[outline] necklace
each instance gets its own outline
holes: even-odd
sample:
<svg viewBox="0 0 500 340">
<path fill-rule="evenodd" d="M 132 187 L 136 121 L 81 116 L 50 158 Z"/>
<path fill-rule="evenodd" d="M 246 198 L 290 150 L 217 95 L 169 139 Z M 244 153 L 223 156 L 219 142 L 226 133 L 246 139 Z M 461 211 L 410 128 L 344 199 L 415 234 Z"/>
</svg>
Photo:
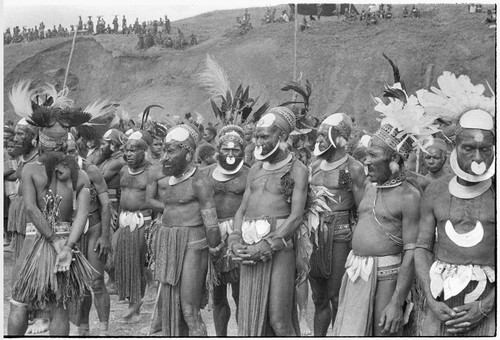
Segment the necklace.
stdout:
<svg viewBox="0 0 500 340">
<path fill-rule="evenodd" d="M 22 164 L 25 164 L 29 162 L 34 159 L 37 155 L 38 154 L 36 149 L 31 152 L 33 152 L 32 154 L 28 154 L 28 159 L 25 159 L 23 154 L 23 156 L 21 156 L 20 160 Z"/>
<path fill-rule="evenodd" d="M 324 159 L 322 161 L 320 164 L 320 168 L 325 171 L 328 171 L 333 170 L 337 168 L 341 165 L 346 162 L 348 158 L 347 154 L 346 154 L 340 159 L 335 161 L 329 162 Z"/>
<path fill-rule="evenodd" d="M 263 166 L 262 164 L 263 169 L 270 171 L 276 170 L 280 169 L 291 161 L 293 155 L 289 154 L 288 155 L 285 159 L 274 164 L 272 164 L 268 162 L 263 162 Z"/>
<path fill-rule="evenodd" d="M 465 199 L 471 199 L 480 196 L 490 188 L 492 183 L 491 178 L 487 180 L 483 181 L 471 186 L 465 186 L 457 182 L 457 175 L 450 180 L 448 187 L 450 194 L 458 198 Z"/>
<path fill-rule="evenodd" d="M 402 183 L 406 178 L 406 173 L 403 169 L 397 177 L 384 183 L 379 185 L 377 183 L 376 187 L 379 188 L 389 188 L 396 187 L 402 184 Z"/>
<path fill-rule="evenodd" d="M 196 167 L 192 167 L 185 170 L 185 172 L 178 177 L 171 176 L 168 181 L 169 185 L 173 186 L 182 182 L 186 180 L 194 174 L 197 168 Z"/>
<path fill-rule="evenodd" d="M 128 168 L 128 173 L 133 176 L 141 174 L 146 170 L 146 166 L 140 170 L 135 171 L 133 170 L 129 167 Z"/>
<path fill-rule="evenodd" d="M 242 160 L 236 169 L 232 171 L 228 171 L 221 167 L 219 163 L 212 173 L 212 177 L 217 181 L 222 182 L 230 181 L 229 180 L 234 178 L 237 177 L 244 164 L 244 161 Z"/>
</svg>

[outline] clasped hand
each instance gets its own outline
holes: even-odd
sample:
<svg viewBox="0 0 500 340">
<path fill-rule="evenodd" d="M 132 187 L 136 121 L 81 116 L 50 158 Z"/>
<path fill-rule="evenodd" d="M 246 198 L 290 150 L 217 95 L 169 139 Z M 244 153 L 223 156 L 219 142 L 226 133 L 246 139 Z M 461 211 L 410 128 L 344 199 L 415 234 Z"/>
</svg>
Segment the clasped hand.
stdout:
<svg viewBox="0 0 500 340">
<path fill-rule="evenodd" d="M 245 265 L 253 265 L 260 261 L 265 261 L 269 260 L 272 256 L 272 249 L 267 241 L 263 240 L 253 245 L 244 245 L 237 243 L 232 246 L 233 260 L 240 262 Z"/>
<path fill-rule="evenodd" d="M 72 260 L 73 255 L 70 247 L 66 246 L 66 240 L 63 238 L 57 238 L 52 244 L 57 254 L 56 260 L 55 262 L 54 273 L 60 272 L 64 272 L 69 270 Z"/>
<path fill-rule="evenodd" d="M 475 301 L 459 306 L 455 307 L 452 309 L 442 302 L 433 300 L 429 305 L 435 315 L 439 318 L 441 322 L 444 322 L 448 333 L 464 333 L 477 326 L 484 316 L 479 310 L 479 301 Z"/>
</svg>

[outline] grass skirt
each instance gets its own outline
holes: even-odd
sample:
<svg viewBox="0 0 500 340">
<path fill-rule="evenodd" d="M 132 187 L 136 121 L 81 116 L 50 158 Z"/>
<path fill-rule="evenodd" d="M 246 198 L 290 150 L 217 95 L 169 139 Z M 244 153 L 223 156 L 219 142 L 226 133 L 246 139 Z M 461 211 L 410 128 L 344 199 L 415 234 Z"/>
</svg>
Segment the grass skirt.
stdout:
<svg viewBox="0 0 500 340">
<path fill-rule="evenodd" d="M 15 301 L 27 304 L 28 310 L 31 313 L 37 310 L 45 310 L 49 304 L 55 304 L 64 308 L 68 308 L 68 304 L 72 303 L 83 298 L 87 292 L 91 289 L 92 275 L 93 268 L 80 252 L 76 251 L 73 254 L 73 261 L 69 271 L 60 273 L 53 273 L 57 255 L 55 249 L 40 235 L 35 236 L 26 238 L 23 249 L 26 256 L 19 260 L 21 263 L 18 269 L 18 276 L 15 281 L 12 290 L 12 296 Z"/>
<path fill-rule="evenodd" d="M 142 298 L 141 286 L 145 263 L 143 262 L 144 257 L 141 253 L 139 236 L 140 238 L 139 228 L 136 228 L 132 233 L 129 226 L 120 229 L 116 232 L 117 236 L 117 243 L 114 257 L 117 288 L 120 299 L 128 298 L 131 303 L 139 302 Z"/>
<path fill-rule="evenodd" d="M 16 232 L 25 235 L 26 231 L 27 217 L 26 211 L 24 208 L 24 203 L 23 196 L 16 195 L 11 201 L 8 214 L 8 221 L 7 230 L 12 232 Z"/>
</svg>

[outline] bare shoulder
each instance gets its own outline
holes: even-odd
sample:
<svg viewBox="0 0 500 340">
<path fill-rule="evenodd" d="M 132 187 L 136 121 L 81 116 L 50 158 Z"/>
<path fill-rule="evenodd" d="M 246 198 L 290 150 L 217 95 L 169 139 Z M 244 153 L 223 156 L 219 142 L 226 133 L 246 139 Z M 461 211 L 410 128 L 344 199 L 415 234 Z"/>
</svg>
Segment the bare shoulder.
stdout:
<svg viewBox="0 0 500 340">
<path fill-rule="evenodd" d="M 214 170 L 217 166 L 217 163 L 215 163 L 208 166 L 201 168 L 198 169 L 200 173 L 201 173 L 205 176 L 209 176 Z"/>
<path fill-rule="evenodd" d="M 166 176 L 163 174 L 162 167 L 164 167 L 160 164 L 155 164 L 151 166 L 150 166 L 147 172 L 148 174 L 149 179 L 152 180 L 156 181 Z"/>
<path fill-rule="evenodd" d="M 424 196 L 423 196 L 426 201 L 429 200 L 433 201 L 440 196 L 444 192 L 448 192 L 448 186 L 450 178 L 448 177 L 446 178 L 442 178 L 438 180 L 433 181 L 431 186 L 429 184 L 424 192 Z"/>
<path fill-rule="evenodd" d="M 305 165 L 301 162 L 297 160 L 298 161 L 295 161 L 291 168 L 291 173 L 294 178 L 304 177 L 304 175 L 306 179 L 308 176 L 308 169 L 306 165 Z"/>
<path fill-rule="evenodd" d="M 352 157 L 353 156 L 348 155 L 348 167 L 350 172 L 355 175 L 359 175 L 364 174 L 364 167 L 362 163 Z"/>
<path fill-rule="evenodd" d="M 193 176 L 193 188 L 197 189 L 201 189 L 210 185 L 212 185 L 211 184 L 208 178 L 205 174 L 205 173 L 197 169 Z"/>
<path fill-rule="evenodd" d="M 77 188 L 77 192 L 78 192 L 83 188 L 87 188 L 90 186 L 90 182 L 89 177 L 85 171 L 81 170 L 79 170 L 78 173 Z"/>
<path fill-rule="evenodd" d="M 41 170 L 39 169 L 44 167 L 43 166 L 43 165 L 37 162 L 32 162 L 25 164 L 23 168 L 23 175 L 26 174 L 32 174 Z"/>
<path fill-rule="evenodd" d="M 419 189 L 412 184 L 407 181 L 403 181 L 403 182 L 399 188 L 399 195 L 404 201 L 409 200 L 410 202 L 416 200 L 420 200 L 421 196 Z"/>
</svg>

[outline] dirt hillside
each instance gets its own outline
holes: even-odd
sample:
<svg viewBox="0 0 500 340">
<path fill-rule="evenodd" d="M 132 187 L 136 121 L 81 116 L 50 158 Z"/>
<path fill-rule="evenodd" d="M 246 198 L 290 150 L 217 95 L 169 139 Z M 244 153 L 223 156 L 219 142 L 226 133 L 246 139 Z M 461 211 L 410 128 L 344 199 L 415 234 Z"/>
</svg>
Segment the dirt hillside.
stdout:
<svg viewBox="0 0 500 340">
<path fill-rule="evenodd" d="M 117 102 L 134 117 L 149 104 L 161 104 L 166 110 L 152 112 L 156 119 L 161 119 L 161 114 L 181 115 L 189 111 L 198 111 L 208 120 L 214 120 L 206 92 L 197 85 L 196 74 L 202 70 L 207 53 L 213 55 L 229 76 L 234 91 L 240 82 L 250 86 L 250 96 L 260 96 L 259 103 L 269 99 L 274 106 L 290 99 L 290 94 L 279 89 L 293 78 L 294 23 L 260 25 L 266 8 L 254 8 L 249 10 L 254 28 L 245 35 L 238 34 L 235 18 L 243 14 L 245 9 L 211 12 L 171 23 L 173 32 L 179 27 L 187 38 L 192 32 L 199 36 L 200 44 L 181 50 L 152 48 L 147 51 L 137 51 L 137 36 L 107 35 L 77 38 L 69 76 L 70 95 L 82 107 L 98 97 L 108 97 Z M 318 117 L 326 112 L 345 112 L 355 116 L 362 127 L 373 130 L 375 118 L 371 96 L 380 96 L 384 85 L 393 81 L 391 67 L 382 56 L 383 51 L 397 63 L 410 92 L 436 83 L 436 77 L 446 70 L 456 73 L 468 74 L 475 83 L 488 81 L 495 91 L 495 61 L 496 31 L 484 23 L 486 10 L 494 5 L 484 6 L 483 13 L 468 14 L 468 5 L 420 5 L 422 19 L 401 18 L 402 6 L 394 6 L 395 19 L 382 20 L 375 26 L 366 26 L 363 22 L 347 23 L 336 17 L 322 17 L 320 21 L 311 22 L 311 29 L 297 33 L 298 50 L 297 57 L 298 71 L 312 83 L 311 112 Z M 10 88 L 18 79 L 27 78 L 40 82 L 62 83 L 71 47 L 71 38 L 58 38 L 41 41 L 4 46 L 4 110 L 6 119 L 16 119 L 7 95 Z M 357 5 L 358 10 L 366 9 L 368 5 Z M 284 6 L 276 6 L 278 14 Z"/>
</svg>

